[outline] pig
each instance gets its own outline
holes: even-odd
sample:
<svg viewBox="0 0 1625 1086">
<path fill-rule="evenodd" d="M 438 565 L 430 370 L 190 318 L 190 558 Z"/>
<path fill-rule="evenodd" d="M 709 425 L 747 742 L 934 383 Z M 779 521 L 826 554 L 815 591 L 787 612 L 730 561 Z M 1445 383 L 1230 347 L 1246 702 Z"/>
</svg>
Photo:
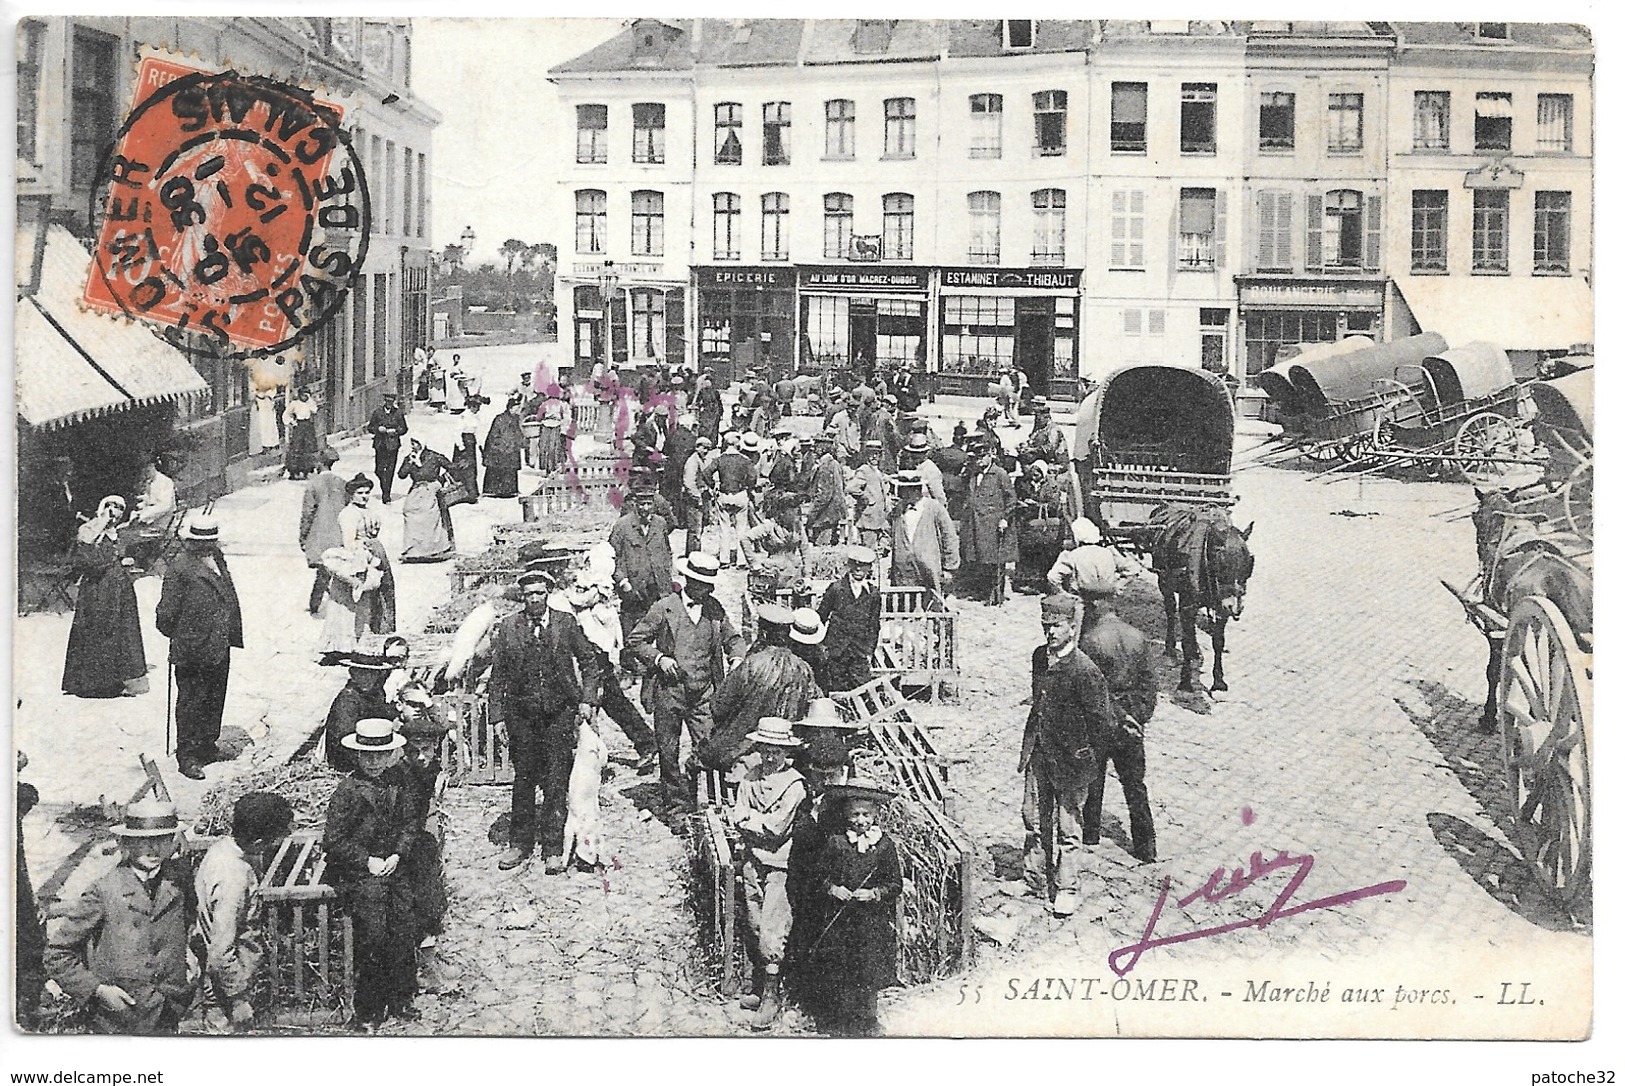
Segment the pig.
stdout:
<svg viewBox="0 0 1625 1086">
<path fill-rule="evenodd" d="M 564 854 L 567 864 L 572 854 L 583 865 L 596 867 L 608 861 L 609 852 L 601 838 L 599 810 L 599 793 L 603 771 L 607 763 L 608 750 L 596 731 L 589 723 L 581 723 L 567 793 L 567 817 L 564 829 Z"/>
</svg>

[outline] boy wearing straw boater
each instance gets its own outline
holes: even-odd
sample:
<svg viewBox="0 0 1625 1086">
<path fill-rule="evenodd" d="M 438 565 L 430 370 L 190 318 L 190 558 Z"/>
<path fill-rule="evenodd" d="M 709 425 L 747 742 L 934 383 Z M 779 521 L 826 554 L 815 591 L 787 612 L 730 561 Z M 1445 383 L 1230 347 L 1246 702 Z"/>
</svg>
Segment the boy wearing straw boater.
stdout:
<svg viewBox="0 0 1625 1086">
<path fill-rule="evenodd" d="M 853 778 L 825 788 L 825 799 L 844 808 L 844 831 L 829 834 L 818 856 L 813 877 L 825 900 L 828 918 L 814 938 L 811 955 L 813 965 L 830 981 L 836 1033 L 846 1036 L 878 1036 L 876 999 L 879 990 L 896 984 L 897 938 L 894 903 L 903 886 L 896 845 L 877 823 L 881 807 L 895 795 L 875 781 Z"/>
<path fill-rule="evenodd" d="M 761 760 L 747 773 L 727 814 L 745 846 L 743 870 L 749 954 L 756 968 L 751 992 L 741 999 L 740 1007 L 757 1012 L 749 1023 L 751 1030 L 768 1030 L 777 1019 L 781 1008 L 780 973 L 793 919 L 787 884 L 792 840 L 798 818 L 808 795 L 804 777 L 790 765 L 790 754 L 803 746 L 787 719 L 771 716 L 760 719 L 756 730 L 747 735 Z"/>
<path fill-rule="evenodd" d="M 411 1020 L 420 1016 L 412 1004 L 416 989 L 416 953 L 419 937 L 411 882 L 405 869 L 423 826 L 414 816 L 412 789 L 389 770 L 400 762 L 405 742 L 392 719 L 364 719 L 341 742 L 357 755 L 358 769 L 336 787 L 329 804 L 322 847 L 328 862 L 326 879 L 338 887 L 342 903 L 354 925 L 355 990 L 353 1027 L 370 1030 L 391 1016 Z"/>
<path fill-rule="evenodd" d="M 44 962 L 47 974 L 79 1007 L 88 1007 L 91 1032 L 114 1034 L 174 1034 L 196 990 L 188 975 L 187 936 L 191 921 L 184 895 L 166 867 L 182 831 L 173 803 L 145 798 L 128 806 L 121 825 L 112 828 L 122 851 L 121 863 L 98 879 L 50 923 Z"/>
</svg>

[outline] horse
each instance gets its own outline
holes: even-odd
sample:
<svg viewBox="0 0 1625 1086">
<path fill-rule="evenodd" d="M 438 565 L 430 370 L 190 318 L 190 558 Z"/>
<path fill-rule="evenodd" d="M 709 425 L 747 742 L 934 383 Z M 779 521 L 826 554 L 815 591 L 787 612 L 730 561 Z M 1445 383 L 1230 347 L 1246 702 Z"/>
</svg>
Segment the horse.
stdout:
<svg viewBox="0 0 1625 1086">
<path fill-rule="evenodd" d="M 1226 622 L 1241 619 L 1247 583 L 1254 569 L 1254 558 L 1246 544 L 1254 525 L 1239 530 L 1232 524 L 1227 510 L 1219 507 L 1169 503 L 1158 506 L 1149 518 L 1155 533 L 1151 557 L 1165 609 L 1164 655 L 1175 659 L 1175 629 L 1181 632 L 1183 656 L 1180 691 L 1194 691 L 1204 661 L 1196 638 L 1198 610 L 1207 612 L 1214 658 L 1212 692 L 1227 691 L 1222 665 Z"/>
</svg>

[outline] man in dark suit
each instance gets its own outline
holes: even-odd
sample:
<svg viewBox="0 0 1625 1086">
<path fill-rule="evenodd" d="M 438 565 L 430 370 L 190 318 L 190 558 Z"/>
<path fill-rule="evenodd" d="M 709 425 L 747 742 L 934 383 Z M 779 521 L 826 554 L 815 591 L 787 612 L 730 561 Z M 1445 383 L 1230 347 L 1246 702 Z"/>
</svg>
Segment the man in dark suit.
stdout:
<svg viewBox="0 0 1625 1086">
<path fill-rule="evenodd" d="M 195 780 L 205 779 L 201 765 L 218 758 L 217 747 L 229 677 L 231 649 L 244 647 L 241 611 L 233 581 L 218 545 L 219 527 L 212 515 L 195 514 L 180 528 L 183 550 L 166 572 L 156 613 L 157 630 L 170 640 L 170 663 L 174 670 L 176 693 L 175 709 L 177 762 L 181 774 Z"/>
<path fill-rule="evenodd" d="M 694 416 L 687 414 L 680 416 L 665 440 L 660 467 L 660 489 L 663 496 L 673 509 L 675 521 L 672 527 L 687 523 L 683 482 L 684 469 L 696 446 L 697 437 Z"/>
<path fill-rule="evenodd" d="M 525 602 L 524 610 L 500 620 L 493 637 L 490 706 L 493 721 L 506 723 L 514 772 L 509 847 L 498 860 L 498 869 L 511 870 L 528 859 L 539 839 L 544 849 L 548 875 L 565 870 L 564 833 L 568 784 L 580 722 L 595 717 L 604 677 L 596 653 L 571 611 L 551 609 L 548 600 L 564 558 L 531 560 L 519 579 Z M 535 795 L 538 783 L 544 791 L 538 828 Z"/>
<path fill-rule="evenodd" d="M 686 723 L 696 750 L 709 738 L 713 729 L 712 703 L 715 691 L 723 679 L 729 660 L 743 654 L 744 642 L 713 593 L 719 570 L 718 558 L 703 551 L 689 555 L 682 570 L 684 588 L 680 594 L 668 594 L 651 607 L 627 639 L 627 651 L 648 669 L 649 695 L 659 753 L 663 798 L 668 811 L 692 807 L 692 799 L 684 784 L 679 761 L 682 729 Z"/>
<path fill-rule="evenodd" d="M 375 461 L 375 474 L 379 483 L 382 503 L 391 502 L 391 488 L 400 451 L 402 437 L 408 429 L 405 415 L 399 405 L 397 393 L 387 392 L 383 394 L 383 404 L 372 412 L 366 428 L 372 436 Z"/>
<path fill-rule="evenodd" d="M 818 611 L 827 628 L 824 644 L 832 690 L 843 691 L 854 689 L 873 679 L 872 663 L 879 637 L 881 603 L 874 571 L 877 556 L 871 548 L 859 545 L 848 550 L 848 573 L 830 584 L 820 601 Z"/>
<path fill-rule="evenodd" d="M 627 638 L 651 606 L 671 591 L 672 571 L 672 554 L 669 541 L 670 523 L 655 511 L 656 494 L 653 487 L 640 478 L 633 482 L 628 507 L 610 530 L 608 541 L 614 551 L 616 585 L 619 596 L 623 636 Z"/>
</svg>

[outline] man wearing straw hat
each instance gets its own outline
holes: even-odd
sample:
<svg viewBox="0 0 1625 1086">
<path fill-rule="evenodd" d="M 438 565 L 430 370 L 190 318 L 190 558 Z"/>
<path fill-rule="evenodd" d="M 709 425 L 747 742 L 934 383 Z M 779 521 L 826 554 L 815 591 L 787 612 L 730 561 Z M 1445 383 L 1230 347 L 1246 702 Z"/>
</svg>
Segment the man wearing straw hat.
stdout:
<svg viewBox="0 0 1625 1086">
<path fill-rule="evenodd" d="M 77 900 L 65 906 L 50 925 L 45 960 L 46 972 L 76 1005 L 90 1009 L 89 1026 L 93 1032 L 115 1034 L 174 1034 L 195 990 L 188 977 L 187 934 L 191 921 L 183 893 L 164 866 L 176 847 L 182 829 L 173 803 L 146 798 L 129 806 L 120 825 L 113 828 L 122 852 L 120 864 L 92 883 Z"/>
<path fill-rule="evenodd" d="M 685 725 L 697 750 L 713 731 L 712 703 L 716 689 L 726 673 L 728 660 L 743 653 L 743 640 L 713 593 L 720 569 L 717 557 L 702 551 L 688 556 L 681 571 L 683 591 L 668 595 L 652 606 L 627 639 L 627 650 L 646 667 L 647 702 L 652 711 L 659 754 L 663 802 L 668 809 L 678 810 L 692 806 L 691 791 L 685 786 L 680 764 L 681 735 Z"/>
<path fill-rule="evenodd" d="M 385 690 L 386 680 L 396 666 L 378 652 L 356 650 L 344 655 L 342 662 L 348 667 L 348 680 L 332 701 L 324 724 L 323 741 L 325 760 L 330 767 L 341 773 L 351 772 L 358 766 L 353 751 L 343 744 L 343 739 L 354 732 L 357 721 L 370 718 L 396 719 L 400 713 L 388 700 Z"/>
<path fill-rule="evenodd" d="M 750 1022 L 751 1030 L 770 1029 L 781 1009 L 780 972 L 793 918 L 787 887 L 792 838 L 808 792 L 803 776 L 788 763 L 790 754 L 804 745 L 794 734 L 789 719 L 767 715 L 748 736 L 760 759 L 741 783 L 734 803 L 727 810 L 727 819 L 736 828 L 746 849 L 742 869 L 745 893 L 748 951 L 755 968 L 752 991 L 740 1000 L 740 1007 L 757 1012 Z"/>
<path fill-rule="evenodd" d="M 180 772 L 191 779 L 204 780 L 202 765 L 216 758 L 230 669 L 231 649 L 244 647 L 242 617 L 235 587 L 219 545 L 219 525 L 211 515 L 199 513 L 189 516 L 180 531 L 184 549 L 167 570 L 156 612 L 156 628 L 171 641 L 169 657 L 175 688 L 176 757 Z"/>
<path fill-rule="evenodd" d="M 529 857 L 538 841 L 543 847 L 548 875 L 565 869 L 563 830 L 566 818 L 567 789 L 579 723 L 596 715 L 603 678 L 597 653 L 572 613 L 551 608 L 548 601 L 567 556 L 531 560 L 519 578 L 525 610 L 501 619 L 493 636 L 490 706 L 493 720 L 506 723 L 514 770 L 509 847 L 498 859 L 499 870 L 515 869 Z M 538 827 L 535 794 L 539 784 L 543 790 L 543 803 Z"/>
<path fill-rule="evenodd" d="M 1076 912 L 1082 872 L 1083 846 L 1083 808 L 1096 768 L 1095 743 L 1112 721 L 1112 708 L 1106 680 L 1099 667 L 1076 646 L 1077 598 L 1058 593 L 1042 600 L 1041 611 L 1045 642 L 1032 653 L 1033 694 L 1017 769 L 1024 774 L 1023 820 L 1026 831 L 1024 864 L 1027 887 L 1052 901 L 1054 915 L 1064 918 Z"/>
</svg>

